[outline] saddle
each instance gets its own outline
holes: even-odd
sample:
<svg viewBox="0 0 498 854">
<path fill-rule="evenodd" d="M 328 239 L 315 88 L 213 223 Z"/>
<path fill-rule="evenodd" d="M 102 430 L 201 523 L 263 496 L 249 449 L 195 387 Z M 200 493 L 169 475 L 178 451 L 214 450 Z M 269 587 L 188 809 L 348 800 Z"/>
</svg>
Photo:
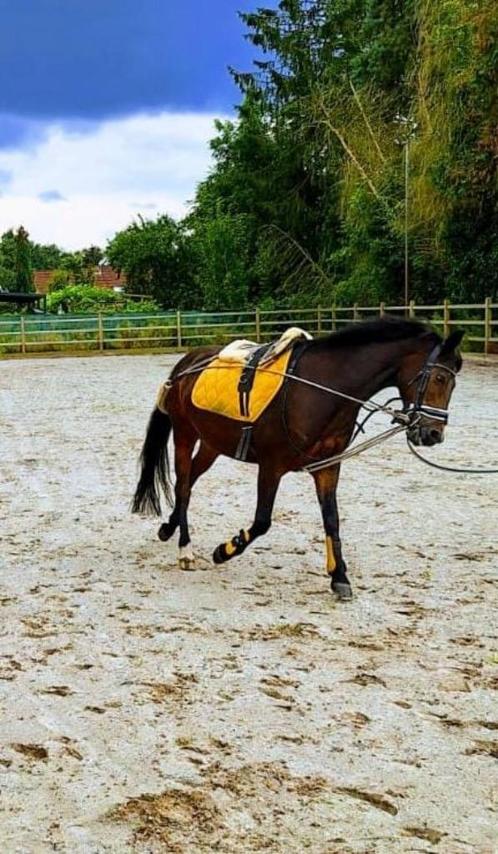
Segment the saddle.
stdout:
<svg viewBox="0 0 498 854">
<path fill-rule="evenodd" d="M 277 341 L 261 345 L 245 340 L 235 341 L 223 348 L 207 367 L 202 371 L 195 383 L 192 393 L 192 403 L 198 408 L 246 423 L 241 429 L 241 437 L 235 458 L 245 461 L 249 452 L 253 425 L 271 403 L 282 386 L 287 372 L 294 346 L 299 342 L 307 340 L 311 337 L 307 332 L 297 328 L 290 328 Z"/>
<path fill-rule="evenodd" d="M 268 344 L 261 345 L 245 339 L 240 339 L 230 343 L 222 349 L 218 355 L 219 359 L 245 365 L 259 353 L 260 357 L 256 360 L 256 364 L 263 364 L 271 362 L 281 354 L 292 348 L 299 341 L 309 340 L 313 337 L 307 332 L 297 327 L 291 327 L 284 332 L 278 339 Z"/>
</svg>

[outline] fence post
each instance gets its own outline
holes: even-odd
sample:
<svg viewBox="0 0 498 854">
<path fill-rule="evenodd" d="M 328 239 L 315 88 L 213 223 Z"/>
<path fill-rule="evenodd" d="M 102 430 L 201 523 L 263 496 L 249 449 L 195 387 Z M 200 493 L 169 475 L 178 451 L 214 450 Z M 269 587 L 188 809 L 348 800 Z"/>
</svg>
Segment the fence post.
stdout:
<svg viewBox="0 0 498 854">
<path fill-rule="evenodd" d="M 379 314 L 381 318 L 384 317 L 385 313 L 385 302 L 381 302 L 379 306 Z"/>
<path fill-rule="evenodd" d="M 256 306 L 255 313 L 255 328 L 256 342 L 260 344 L 261 338 L 261 315 L 260 308 Z"/>
<path fill-rule="evenodd" d="M 317 334 L 321 336 L 322 330 L 322 311 L 321 306 L 317 306 Z"/>
<path fill-rule="evenodd" d="M 335 302 L 332 308 L 331 312 L 332 322 L 332 331 L 335 332 L 337 328 L 336 317 L 336 305 Z"/>
<path fill-rule="evenodd" d="M 445 339 L 449 335 L 450 331 L 450 304 L 448 299 L 444 299 L 443 308 L 444 335 Z"/>
<path fill-rule="evenodd" d="M 484 352 L 487 356 L 489 352 L 489 347 L 490 341 L 492 337 L 492 319 L 491 298 L 487 297 L 485 300 L 484 319 Z"/>
<path fill-rule="evenodd" d="M 181 315 L 181 311 L 177 310 L 176 316 L 177 334 L 177 348 L 180 349 L 182 348 L 182 338 Z"/>
<path fill-rule="evenodd" d="M 409 318 L 411 319 L 415 319 L 415 300 L 410 300 L 409 305 Z"/>
<path fill-rule="evenodd" d="M 26 340 L 25 323 L 25 319 L 23 315 L 21 315 L 20 320 L 21 343 L 21 351 L 24 355 L 26 352 Z"/>
<path fill-rule="evenodd" d="M 359 320 L 358 304 L 356 303 L 354 303 L 353 308 L 353 321 L 355 322 Z"/>
<path fill-rule="evenodd" d="M 100 312 L 98 315 L 98 349 L 102 352 L 104 349 L 104 333 L 102 315 Z"/>
</svg>

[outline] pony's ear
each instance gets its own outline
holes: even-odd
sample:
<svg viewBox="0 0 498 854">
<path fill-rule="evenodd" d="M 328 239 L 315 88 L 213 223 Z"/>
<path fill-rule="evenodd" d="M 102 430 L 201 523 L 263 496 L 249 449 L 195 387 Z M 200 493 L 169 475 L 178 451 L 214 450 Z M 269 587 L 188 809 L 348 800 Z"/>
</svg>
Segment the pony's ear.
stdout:
<svg viewBox="0 0 498 854">
<path fill-rule="evenodd" d="M 443 343 L 441 352 L 441 356 L 448 355 L 453 352 L 454 352 L 461 342 L 465 333 L 464 330 L 459 329 L 452 332 L 449 336 Z"/>
</svg>

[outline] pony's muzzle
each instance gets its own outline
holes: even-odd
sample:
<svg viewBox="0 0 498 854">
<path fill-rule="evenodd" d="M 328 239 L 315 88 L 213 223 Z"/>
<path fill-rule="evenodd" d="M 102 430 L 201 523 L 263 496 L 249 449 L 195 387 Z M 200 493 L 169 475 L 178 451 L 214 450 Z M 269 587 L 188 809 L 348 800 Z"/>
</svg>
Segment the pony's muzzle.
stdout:
<svg viewBox="0 0 498 854">
<path fill-rule="evenodd" d="M 423 426 L 420 428 L 421 440 L 422 445 L 427 446 L 432 446 L 444 442 L 444 427 Z"/>
<path fill-rule="evenodd" d="M 442 443 L 444 440 L 444 425 L 424 424 L 417 423 L 408 429 L 408 440 L 414 445 L 433 446 Z"/>
</svg>

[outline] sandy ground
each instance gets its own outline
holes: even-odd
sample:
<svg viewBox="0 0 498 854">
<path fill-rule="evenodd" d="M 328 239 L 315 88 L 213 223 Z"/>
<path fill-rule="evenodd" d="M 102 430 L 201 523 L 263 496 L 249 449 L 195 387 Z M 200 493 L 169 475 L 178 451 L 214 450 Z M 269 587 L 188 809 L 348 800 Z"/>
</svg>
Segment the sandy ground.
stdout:
<svg viewBox="0 0 498 854">
<path fill-rule="evenodd" d="M 5 852 L 341 852 L 497 852 L 498 804 L 497 477 L 480 478 L 439 474 L 411 458 L 401 438 L 344 467 L 340 497 L 344 547 L 356 596 L 351 604 L 336 604 L 323 573 L 322 531 L 311 478 L 303 474 L 284 479 L 270 535 L 223 570 L 208 565 L 212 548 L 250 522 L 255 496 L 255 469 L 222 459 L 198 485 L 190 511 L 194 546 L 208 572 L 182 573 L 176 567 L 176 544 L 155 540 L 156 523 L 127 515 L 143 431 L 158 385 L 174 360 L 164 356 L 13 361 L 0 362 L 0 614 L 0 851 Z M 435 452 L 439 460 L 498 464 L 498 366 L 467 365 L 456 392 L 447 444 Z"/>
</svg>

